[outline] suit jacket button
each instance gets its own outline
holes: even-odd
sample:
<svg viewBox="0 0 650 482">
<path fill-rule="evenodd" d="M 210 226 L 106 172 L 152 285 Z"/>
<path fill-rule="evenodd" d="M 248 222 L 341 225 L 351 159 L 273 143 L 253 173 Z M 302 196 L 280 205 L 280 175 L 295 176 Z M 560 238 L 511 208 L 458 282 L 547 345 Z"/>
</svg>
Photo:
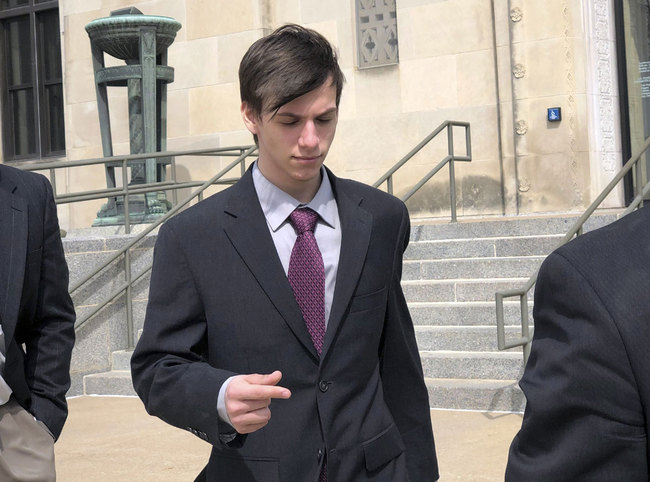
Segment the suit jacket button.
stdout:
<svg viewBox="0 0 650 482">
<path fill-rule="evenodd" d="M 323 455 L 323 451 L 322 449 L 318 449 L 318 460 L 320 461 L 322 459 Z"/>
<path fill-rule="evenodd" d="M 321 380 L 319 383 L 319 387 L 320 391 L 324 393 L 327 392 L 328 388 L 329 388 L 329 384 L 327 381 Z"/>
</svg>

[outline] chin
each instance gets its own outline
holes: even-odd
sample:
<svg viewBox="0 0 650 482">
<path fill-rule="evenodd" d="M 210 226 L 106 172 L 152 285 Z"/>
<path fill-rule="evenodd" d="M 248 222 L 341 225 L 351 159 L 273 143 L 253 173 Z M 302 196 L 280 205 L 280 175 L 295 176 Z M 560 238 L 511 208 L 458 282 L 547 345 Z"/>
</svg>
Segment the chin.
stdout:
<svg viewBox="0 0 650 482">
<path fill-rule="evenodd" d="M 303 169 L 299 170 L 294 173 L 293 178 L 297 180 L 297 181 L 308 182 L 320 177 L 320 170 L 321 166 L 319 164 L 318 166 L 314 166 L 307 169 Z"/>
</svg>

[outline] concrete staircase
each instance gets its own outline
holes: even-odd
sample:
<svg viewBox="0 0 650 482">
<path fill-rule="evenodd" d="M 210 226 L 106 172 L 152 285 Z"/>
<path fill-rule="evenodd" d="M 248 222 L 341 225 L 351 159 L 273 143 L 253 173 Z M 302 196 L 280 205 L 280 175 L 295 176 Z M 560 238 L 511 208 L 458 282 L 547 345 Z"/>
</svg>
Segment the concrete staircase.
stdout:
<svg viewBox="0 0 650 482">
<path fill-rule="evenodd" d="M 413 320 L 431 405 L 435 408 L 500 411 L 523 411 L 525 400 L 517 383 L 523 371 L 523 355 L 520 348 L 499 352 L 497 348 L 495 291 L 521 287 L 535 271 L 575 222 L 575 216 L 561 217 L 521 217 L 453 223 L 413 223 L 410 244 L 405 254 L 403 270 L 403 287 Z M 521 332 L 519 300 L 512 298 L 504 306 L 507 338 L 518 338 Z M 616 214 L 598 215 L 587 224 L 586 231 L 605 225 L 616 219 Z M 529 306 L 532 311 L 532 291 Z"/>
<path fill-rule="evenodd" d="M 83 379 L 83 384 L 84 394 L 89 395 L 109 395 L 132 396 L 137 396 L 132 384 L 130 370 L 130 362 L 132 350 L 120 350 L 112 353 L 112 366 L 110 371 L 87 375 Z"/>
<path fill-rule="evenodd" d="M 436 408 L 499 411 L 522 411 L 525 403 L 523 395 L 517 384 L 523 370 L 523 356 L 520 349 L 498 352 L 496 337 L 495 292 L 502 289 L 520 287 L 540 265 L 543 260 L 557 245 L 576 220 L 575 216 L 551 217 L 523 217 L 497 218 L 454 223 L 413 221 L 410 244 L 405 254 L 403 270 L 403 287 L 414 323 L 431 405 Z M 112 354 L 112 370 L 83 377 L 84 394 L 113 395 L 134 395 L 129 372 L 130 351 L 117 351 Z M 514 299 L 505 303 L 507 337 L 516 338 L 520 335 L 519 303 Z M 616 213 L 596 215 L 586 226 L 587 231 L 615 221 Z"/>
</svg>

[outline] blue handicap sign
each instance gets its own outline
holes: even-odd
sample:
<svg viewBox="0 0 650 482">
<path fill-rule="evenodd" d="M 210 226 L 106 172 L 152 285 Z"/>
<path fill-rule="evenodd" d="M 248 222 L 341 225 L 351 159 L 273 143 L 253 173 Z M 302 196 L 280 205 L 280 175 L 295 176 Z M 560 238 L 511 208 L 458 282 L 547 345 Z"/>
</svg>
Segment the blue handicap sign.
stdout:
<svg viewBox="0 0 650 482">
<path fill-rule="evenodd" d="M 547 108 L 547 118 L 549 122 L 557 122 L 561 120 L 561 109 L 562 108 L 558 107 Z"/>
</svg>

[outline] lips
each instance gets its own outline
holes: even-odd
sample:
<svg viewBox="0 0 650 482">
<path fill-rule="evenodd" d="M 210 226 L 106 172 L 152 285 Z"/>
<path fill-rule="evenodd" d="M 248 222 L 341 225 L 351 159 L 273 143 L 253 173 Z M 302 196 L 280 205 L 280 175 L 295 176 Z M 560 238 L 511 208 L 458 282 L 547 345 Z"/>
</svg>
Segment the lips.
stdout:
<svg viewBox="0 0 650 482">
<path fill-rule="evenodd" d="M 304 162 L 314 162 L 318 161 L 321 157 L 320 155 L 318 156 L 313 156 L 309 157 L 305 156 L 293 156 L 297 161 Z"/>
</svg>

